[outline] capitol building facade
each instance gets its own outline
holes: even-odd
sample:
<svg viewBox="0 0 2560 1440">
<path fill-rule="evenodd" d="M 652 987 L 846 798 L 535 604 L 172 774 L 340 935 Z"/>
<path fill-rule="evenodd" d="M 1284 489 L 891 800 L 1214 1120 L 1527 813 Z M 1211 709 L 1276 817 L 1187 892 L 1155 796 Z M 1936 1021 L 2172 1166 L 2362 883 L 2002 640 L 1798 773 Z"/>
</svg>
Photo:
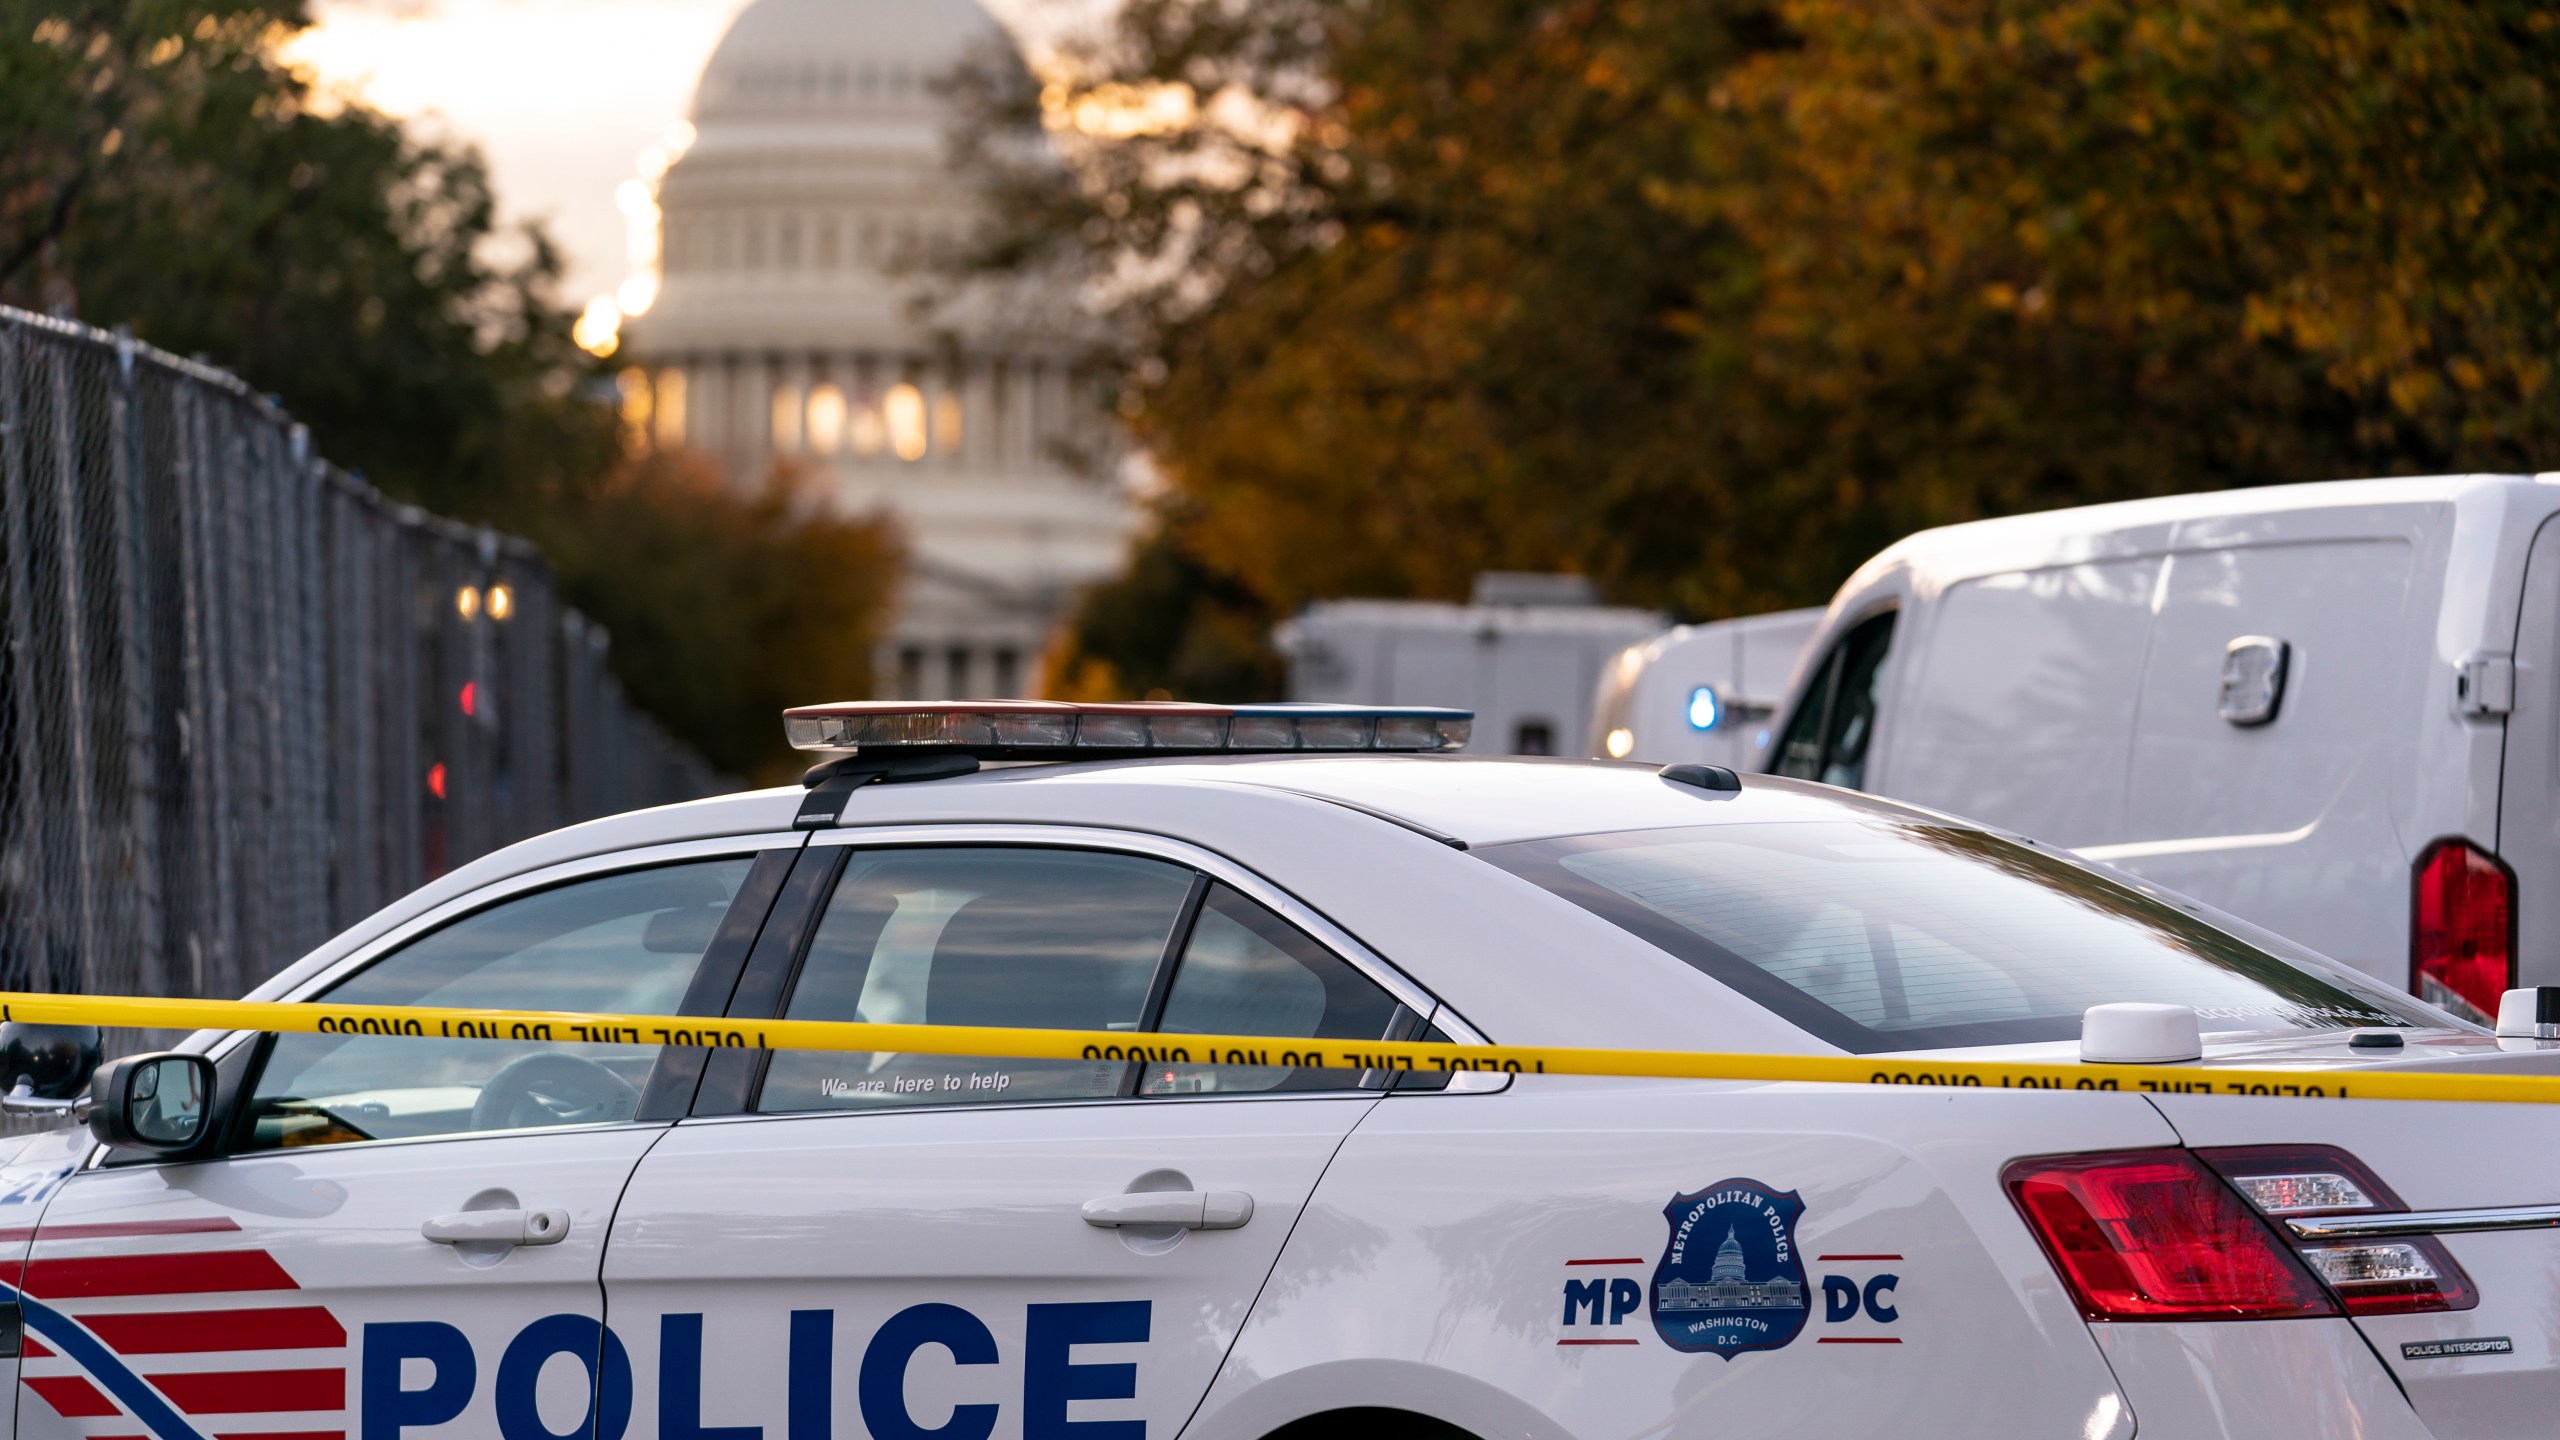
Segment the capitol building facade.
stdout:
<svg viewBox="0 0 2560 1440">
<path fill-rule="evenodd" d="M 934 82 L 967 61 L 1011 53 L 1004 32 L 971 0 L 755 0 L 734 22 L 702 72 L 692 109 L 693 140 L 659 181 L 658 293 L 623 333 L 650 433 L 661 446 L 687 445 L 717 458 L 736 485 L 756 485 L 776 463 L 798 466 L 843 513 L 890 516 L 906 541 L 907 569 L 898 610 L 875 658 L 878 692 L 893 699 L 1029 694 L 1039 689 L 1038 659 L 1075 591 L 1119 567 L 1135 510 L 1117 475 L 1117 436 L 1077 389 L 1072 318 L 1055 298 L 980 288 L 918 315 L 912 263 L 970 226 L 977 201 L 946 159 L 952 112 Z"/>
</svg>

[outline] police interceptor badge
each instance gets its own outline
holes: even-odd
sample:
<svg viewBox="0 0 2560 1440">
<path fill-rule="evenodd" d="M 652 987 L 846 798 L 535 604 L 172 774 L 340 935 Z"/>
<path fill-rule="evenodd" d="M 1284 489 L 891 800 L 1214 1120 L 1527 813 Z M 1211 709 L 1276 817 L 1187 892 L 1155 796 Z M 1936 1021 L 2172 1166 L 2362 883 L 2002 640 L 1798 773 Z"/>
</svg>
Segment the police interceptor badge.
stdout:
<svg viewBox="0 0 2560 1440">
<path fill-rule="evenodd" d="M 1793 1233 L 1804 1204 L 1795 1191 L 1779 1192 L 1751 1179 L 1735 1178 L 1673 1198 L 1666 1208 L 1670 1239 L 1651 1284 L 1650 1311 L 1660 1338 L 1677 1350 L 1724 1356 L 1784 1347 L 1804 1329 L 1811 1307 L 1809 1287 Z"/>
</svg>

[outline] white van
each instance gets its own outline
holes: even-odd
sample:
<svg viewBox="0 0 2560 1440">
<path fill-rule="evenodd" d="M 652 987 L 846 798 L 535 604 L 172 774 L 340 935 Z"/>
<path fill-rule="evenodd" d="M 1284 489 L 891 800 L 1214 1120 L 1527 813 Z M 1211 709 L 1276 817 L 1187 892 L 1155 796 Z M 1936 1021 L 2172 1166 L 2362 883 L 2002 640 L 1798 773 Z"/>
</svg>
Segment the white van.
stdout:
<svg viewBox="0 0 2560 1440">
<path fill-rule="evenodd" d="M 2478 1019 L 2492 1017 L 2507 986 L 2560 983 L 2560 524 L 2560 473 L 2321 483 L 2174 497 L 1968 523 L 1913 535 L 1866 562 L 1840 589 L 1790 683 L 1770 771 L 1828 781 L 1960 814 L 2060 844 L 2228 910 Z"/>
<path fill-rule="evenodd" d="M 1771 724 L 1790 673 L 1826 612 L 1809 608 L 1675 627 L 1620 652 L 1600 675 L 1588 731 L 1593 758 L 1633 759 L 1655 763 L 1705 763 L 1752 770 L 1763 768 L 1772 740 Z"/>
<path fill-rule="evenodd" d="M 1471 710 L 1476 717 L 1470 753 L 1581 756 L 1593 741 L 1583 732 L 1588 698 L 1618 653 L 1664 627 L 1667 617 L 1656 611 L 1601 606 L 1591 582 L 1579 575 L 1487 571 L 1476 576 L 1469 605 L 1419 600 L 1350 599 L 1315 602 L 1273 630 L 1273 645 L 1289 662 L 1288 699 L 1340 704 L 1441 706 Z"/>
</svg>

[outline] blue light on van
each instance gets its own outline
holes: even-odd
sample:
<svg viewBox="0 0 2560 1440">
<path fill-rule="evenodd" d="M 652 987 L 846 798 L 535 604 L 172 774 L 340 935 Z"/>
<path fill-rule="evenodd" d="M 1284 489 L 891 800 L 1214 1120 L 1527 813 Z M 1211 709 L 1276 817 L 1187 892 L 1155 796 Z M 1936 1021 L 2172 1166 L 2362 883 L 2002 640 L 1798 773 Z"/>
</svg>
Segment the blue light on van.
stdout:
<svg viewBox="0 0 2560 1440">
<path fill-rule="evenodd" d="M 1691 691 L 1686 708 L 1687 721 L 1693 729 L 1701 732 L 1712 730 L 1721 719 L 1721 709 L 1718 697 L 1712 687 L 1700 686 Z"/>
</svg>

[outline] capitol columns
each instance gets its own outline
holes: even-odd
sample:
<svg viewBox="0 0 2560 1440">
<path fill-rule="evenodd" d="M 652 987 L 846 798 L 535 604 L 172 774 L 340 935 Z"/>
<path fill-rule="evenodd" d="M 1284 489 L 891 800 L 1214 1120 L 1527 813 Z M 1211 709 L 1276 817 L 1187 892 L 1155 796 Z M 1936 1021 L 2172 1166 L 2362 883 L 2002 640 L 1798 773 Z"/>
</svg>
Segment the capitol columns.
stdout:
<svg viewBox="0 0 2560 1440">
<path fill-rule="evenodd" d="M 697 444 L 711 453 L 725 457 L 739 453 L 741 447 L 736 425 L 739 401 L 738 392 L 737 360 L 734 352 L 720 351 L 702 355 L 698 368 L 703 388 L 696 413 L 702 423 Z M 732 477 L 734 483 L 743 483 L 742 477 Z"/>
<path fill-rule="evenodd" d="M 809 399 L 816 380 L 808 351 L 795 349 L 780 359 L 780 380 L 773 408 L 775 412 L 774 440 L 778 449 L 795 458 L 806 456 L 814 452 L 813 438 L 809 432 Z"/>
<path fill-rule="evenodd" d="M 734 414 L 740 429 L 738 451 L 742 461 L 737 483 L 751 490 L 762 482 L 774 455 L 771 416 L 778 360 L 772 354 L 759 351 L 742 354 L 736 373 L 737 385 Z"/>
<path fill-rule="evenodd" d="M 727 393 L 725 356 L 716 350 L 706 348 L 691 352 L 687 358 L 688 388 L 687 443 L 706 454 L 719 455 L 725 442 Z"/>
<path fill-rule="evenodd" d="M 987 359 L 964 352 L 960 363 L 963 427 L 962 463 L 974 472 L 991 473 L 998 469 L 1000 446 L 992 366 Z"/>
<path fill-rule="evenodd" d="M 1031 443 L 1027 419 L 1028 404 L 1025 383 L 1026 365 L 1019 357 L 996 361 L 992 367 L 996 407 L 990 418 L 990 428 L 998 431 L 996 447 L 1012 468 L 1027 470 L 1034 467 L 1037 457 Z"/>
<path fill-rule="evenodd" d="M 1046 377 L 1046 364 L 1035 352 L 1024 356 L 1013 365 L 1012 405 L 1014 421 L 1022 442 L 1018 451 L 1028 466 L 1039 466 L 1045 462 L 1047 453 L 1045 428 L 1047 401 L 1043 393 Z"/>
</svg>

